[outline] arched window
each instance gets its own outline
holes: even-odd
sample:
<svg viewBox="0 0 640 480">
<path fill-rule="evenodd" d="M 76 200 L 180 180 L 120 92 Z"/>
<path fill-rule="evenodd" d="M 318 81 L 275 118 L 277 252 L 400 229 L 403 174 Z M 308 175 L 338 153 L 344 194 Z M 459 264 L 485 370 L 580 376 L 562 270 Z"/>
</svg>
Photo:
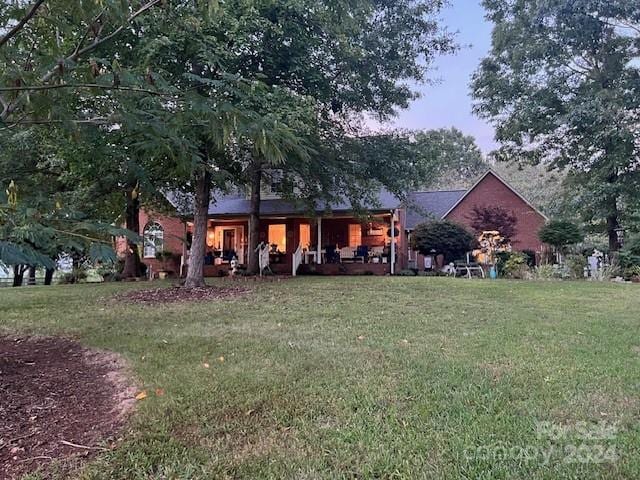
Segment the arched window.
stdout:
<svg viewBox="0 0 640 480">
<path fill-rule="evenodd" d="M 159 223 L 153 222 L 146 225 L 143 231 L 144 248 L 143 251 L 144 258 L 155 258 L 156 254 L 163 251 L 164 243 L 164 231 L 162 227 Z"/>
</svg>

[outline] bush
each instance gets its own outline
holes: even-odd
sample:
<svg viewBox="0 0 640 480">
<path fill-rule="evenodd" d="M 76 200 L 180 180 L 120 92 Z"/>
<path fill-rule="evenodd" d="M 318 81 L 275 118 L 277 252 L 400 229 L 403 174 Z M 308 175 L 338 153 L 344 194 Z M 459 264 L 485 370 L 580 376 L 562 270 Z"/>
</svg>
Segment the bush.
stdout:
<svg viewBox="0 0 640 480">
<path fill-rule="evenodd" d="M 568 246 L 579 243 L 584 240 L 584 235 L 581 229 L 575 224 L 569 221 L 555 220 L 550 222 L 541 228 L 538 235 L 540 240 L 562 251 Z"/>
<path fill-rule="evenodd" d="M 640 236 L 633 238 L 629 241 L 626 244 L 618 253 L 618 261 L 621 267 L 625 269 L 631 268 L 635 266 L 640 266 Z"/>
<path fill-rule="evenodd" d="M 58 282 L 60 284 L 76 284 L 86 280 L 87 276 L 86 270 L 82 268 L 75 268 L 70 272 L 65 273 L 59 277 Z"/>
<path fill-rule="evenodd" d="M 423 255 L 442 254 L 446 263 L 450 262 L 463 257 L 468 252 L 473 249 L 476 243 L 475 237 L 463 227 L 455 223 L 448 221 L 433 221 L 420 224 L 415 227 L 412 237 L 412 247 Z"/>
<path fill-rule="evenodd" d="M 536 280 L 552 280 L 561 278 L 557 267 L 553 265 L 546 264 L 535 267 L 532 272 L 532 278 Z"/>
<path fill-rule="evenodd" d="M 565 260 L 565 264 L 569 274 L 573 279 L 580 279 L 584 278 L 584 270 L 587 266 L 587 259 L 582 255 L 574 254 L 576 255 L 568 255 Z"/>
<path fill-rule="evenodd" d="M 398 272 L 397 273 L 398 276 L 416 276 L 416 271 L 415 271 L 411 269 L 405 269 Z"/>
<path fill-rule="evenodd" d="M 635 266 L 628 267 L 624 269 L 624 278 L 628 280 L 639 279 L 640 279 L 640 265 L 633 265 Z"/>
<path fill-rule="evenodd" d="M 526 255 L 520 252 L 504 252 L 509 254 L 502 267 L 502 274 L 506 277 L 516 279 L 523 279 L 528 278 L 529 271 L 529 267 L 527 262 L 528 258 Z"/>
<path fill-rule="evenodd" d="M 536 252 L 532 250 L 522 250 L 521 254 L 524 254 L 527 258 L 527 265 L 530 267 L 535 267 L 536 265 Z"/>
</svg>

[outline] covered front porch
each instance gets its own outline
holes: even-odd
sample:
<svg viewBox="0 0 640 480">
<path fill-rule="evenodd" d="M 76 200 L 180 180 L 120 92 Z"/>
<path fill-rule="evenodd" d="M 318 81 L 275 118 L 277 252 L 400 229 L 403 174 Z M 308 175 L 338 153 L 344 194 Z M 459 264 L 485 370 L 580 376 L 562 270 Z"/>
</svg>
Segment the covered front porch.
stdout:
<svg viewBox="0 0 640 480">
<path fill-rule="evenodd" d="M 393 274 L 399 262 L 400 252 L 404 250 L 402 244 L 401 228 L 397 214 L 390 211 L 373 214 L 365 219 L 358 218 L 351 215 L 336 215 L 311 218 L 307 217 L 266 216 L 261 219 L 258 242 L 266 244 L 269 251 L 269 268 L 274 274 L 375 275 Z M 231 259 L 236 258 L 241 266 L 245 266 L 249 256 L 249 233 L 248 216 L 230 218 L 215 217 L 209 220 L 206 242 L 207 246 L 204 269 L 205 276 L 223 276 L 229 271 Z M 188 233 L 192 231 L 193 225 L 187 224 Z"/>
</svg>

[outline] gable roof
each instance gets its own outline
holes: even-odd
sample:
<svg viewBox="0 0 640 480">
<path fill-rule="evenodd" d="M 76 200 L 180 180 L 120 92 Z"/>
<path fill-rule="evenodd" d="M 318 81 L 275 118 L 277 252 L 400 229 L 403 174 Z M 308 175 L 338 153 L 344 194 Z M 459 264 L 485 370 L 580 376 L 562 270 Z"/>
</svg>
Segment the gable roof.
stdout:
<svg viewBox="0 0 640 480">
<path fill-rule="evenodd" d="M 399 208 L 406 208 L 406 215 L 405 228 L 412 231 L 418 224 L 429 220 L 446 218 L 488 175 L 492 175 L 503 184 L 531 208 L 546 220 L 548 218 L 527 200 L 493 170 L 488 170 L 467 190 L 428 191 L 420 192 L 412 192 L 407 195 L 407 200 L 404 205 L 395 195 L 388 191 L 383 189 L 377 195 L 377 205 L 364 206 L 375 212 L 387 211 Z M 245 194 L 237 193 L 222 194 L 219 192 L 210 203 L 208 212 L 209 216 L 227 217 L 241 215 L 248 215 L 250 211 L 250 201 Z M 294 214 L 309 214 L 308 210 L 302 204 L 282 199 L 262 199 L 260 205 L 261 215 L 268 216 L 282 216 Z M 191 198 L 189 194 L 180 194 L 176 192 L 168 192 L 164 195 L 178 211 L 188 211 Z M 353 211 L 352 206 L 348 201 L 327 204 L 321 203 L 316 206 L 316 213 L 320 214 L 327 210 L 337 213 L 344 213 Z"/>
<path fill-rule="evenodd" d="M 443 218 L 444 214 L 466 194 L 467 190 L 451 190 L 449 191 L 437 191 L 415 192 L 410 194 L 408 198 L 405 226 L 406 230 L 413 230 L 415 226 L 428 220 L 439 219 Z"/>
<path fill-rule="evenodd" d="M 443 214 L 441 218 L 446 218 L 468 195 L 480 184 L 484 181 L 487 176 L 491 175 L 503 184 L 513 193 L 519 198 L 528 206 L 547 221 L 549 218 L 525 198 L 513 187 L 505 180 L 494 171 L 490 169 L 476 181 L 474 185 L 468 190 Z"/>
<path fill-rule="evenodd" d="M 244 194 L 237 193 L 218 196 L 210 203 L 208 213 L 210 215 L 218 216 L 247 215 L 250 211 L 250 201 Z M 308 212 L 304 205 L 283 199 L 262 199 L 260 205 L 260 213 L 267 216 L 272 215 L 303 214 Z M 378 193 L 376 205 L 369 205 L 368 208 L 374 211 L 389 210 L 395 209 L 399 207 L 401 202 L 395 195 L 386 190 L 382 190 Z M 316 206 L 316 212 L 321 213 L 328 209 L 333 212 L 348 212 L 353 209 L 350 202 L 346 201 L 327 204 L 321 203 Z"/>
</svg>

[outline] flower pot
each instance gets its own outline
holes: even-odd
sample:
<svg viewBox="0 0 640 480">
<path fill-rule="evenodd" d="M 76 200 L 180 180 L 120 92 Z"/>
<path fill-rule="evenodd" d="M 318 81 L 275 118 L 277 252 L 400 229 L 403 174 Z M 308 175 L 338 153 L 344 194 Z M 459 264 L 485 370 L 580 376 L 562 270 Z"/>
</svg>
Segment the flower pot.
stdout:
<svg viewBox="0 0 640 480">
<path fill-rule="evenodd" d="M 163 280 L 169 277 L 169 272 L 165 271 L 161 271 L 159 272 L 158 273 L 158 277 Z"/>
</svg>

